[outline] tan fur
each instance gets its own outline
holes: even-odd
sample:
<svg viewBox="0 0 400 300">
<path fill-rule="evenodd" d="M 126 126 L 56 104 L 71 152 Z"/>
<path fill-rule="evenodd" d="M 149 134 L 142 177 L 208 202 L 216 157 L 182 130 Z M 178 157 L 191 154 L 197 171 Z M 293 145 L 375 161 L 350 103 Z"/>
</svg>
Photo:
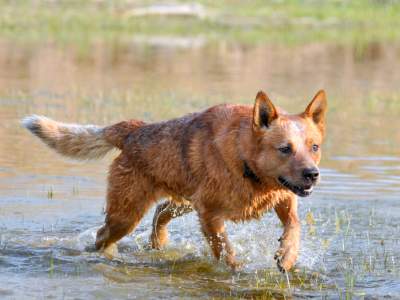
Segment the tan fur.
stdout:
<svg viewBox="0 0 400 300">
<path fill-rule="evenodd" d="M 151 240 L 153 248 L 161 248 L 167 241 L 167 224 L 174 218 L 194 209 L 198 214 L 202 230 L 216 259 L 222 258 L 234 269 L 239 266 L 234 257 L 234 251 L 225 232 L 224 222 L 228 220 L 239 222 L 261 217 L 264 212 L 274 208 L 285 228 L 276 257 L 280 270 L 289 270 L 296 261 L 300 238 L 300 225 L 297 215 L 297 195 L 308 196 L 319 179 L 316 167 L 320 160 L 321 154 L 318 147 L 322 142 L 325 131 L 326 100 L 324 91 L 320 91 L 302 114 L 289 115 L 274 106 L 265 93 L 261 92 L 257 95 L 254 107 L 239 105 L 219 105 L 200 112 L 164 122 L 149 124 L 139 121 L 132 120 L 105 127 L 70 125 L 59 123 L 43 117 L 31 117 L 24 121 L 25 126 L 56 151 L 67 156 L 86 159 L 101 156 L 115 146 L 122 150 L 111 166 L 109 173 L 105 224 L 97 233 L 96 248 L 107 252 L 115 247 L 116 242 L 135 228 L 149 208 L 161 198 L 170 197 L 168 202 L 159 205 L 155 213 Z M 290 154 L 283 152 L 289 144 Z"/>
<path fill-rule="evenodd" d="M 46 117 L 33 115 L 22 120 L 23 125 L 50 147 L 57 151 L 59 153 L 66 156 L 77 159 L 93 159 L 101 157 L 115 147 L 105 141 L 103 135 L 103 130 L 101 127 L 93 125 L 85 125 L 67 124 L 55 121 Z"/>
</svg>

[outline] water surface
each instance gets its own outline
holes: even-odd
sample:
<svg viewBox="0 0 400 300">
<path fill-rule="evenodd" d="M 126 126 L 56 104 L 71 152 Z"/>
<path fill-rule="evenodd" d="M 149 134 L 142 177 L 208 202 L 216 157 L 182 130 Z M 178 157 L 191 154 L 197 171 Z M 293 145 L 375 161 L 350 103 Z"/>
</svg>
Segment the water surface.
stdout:
<svg viewBox="0 0 400 300">
<path fill-rule="evenodd" d="M 84 53 L 78 48 L 53 44 L 25 44 L 0 41 L 0 298 L 65 298 L 69 299 L 120 298 L 283 298 L 312 296 L 334 298 L 355 297 L 400 298 L 400 203 L 400 132 L 398 128 L 400 108 L 400 45 L 372 43 L 361 49 L 351 46 L 340 46 L 332 43 L 291 46 L 264 44 L 254 46 L 226 43 L 208 43 L 194 39 L 171 45 L 145 39 L 121 44 L 95 43 Z M 19 119 L 28 114 L 43 114 L 62 121 L 85 123 L 107 124 L 131 117 L 151 121 L 168 119 L 224 102 L 251 104 L 258 89 L 266 90 L 275 103 L 291 112 L 301 112 L 319 88 L 327 89 L 329 103 L 328 134 L 321 165 L 323 180 L 312 196 L 301 200 L 299 210 L 303 224 L 301 254 L 295 271 L 289 274 L 290 289 L 285 276 L 278 273 L 272 257 L 278 246 L 277 240 L 282 230 L 274 213 L 267 213 L 261 220 L 242 224 L 228 224 L 228 232 L 240 259 L 247 264 L 242 271 L 234 275 L 222 264 L 215 263 L 199 230 L 197 218 L 194 212 L 170 223 L 170 243 L 165 251 L 147 250 L 153 210 L 149 213 L 134 233 L 123 239 L 119 245 L 121 260 L 109 261 L 88 250 L 94 243 L 96 230 L 102 224 L 107 168 L 115 153 L 102 160 L 83 164 L 63 159 L 46 148 L 20 126 Z"/>
</svg>

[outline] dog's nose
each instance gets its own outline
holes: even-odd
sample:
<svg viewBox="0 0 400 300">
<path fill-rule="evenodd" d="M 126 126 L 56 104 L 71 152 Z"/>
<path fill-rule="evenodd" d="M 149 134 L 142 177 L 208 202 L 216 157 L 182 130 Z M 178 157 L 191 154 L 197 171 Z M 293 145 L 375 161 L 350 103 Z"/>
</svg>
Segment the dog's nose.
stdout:
<svg viewBox="0 0 400 300">
<path fill-rule="evenodd" d="M 309 181 L 314 182 L 318 179 L 319 175 L 319 170 L 316 168 L 307 168 L 303 170 L 303 176 L 305 180 Z"/>
</svg>

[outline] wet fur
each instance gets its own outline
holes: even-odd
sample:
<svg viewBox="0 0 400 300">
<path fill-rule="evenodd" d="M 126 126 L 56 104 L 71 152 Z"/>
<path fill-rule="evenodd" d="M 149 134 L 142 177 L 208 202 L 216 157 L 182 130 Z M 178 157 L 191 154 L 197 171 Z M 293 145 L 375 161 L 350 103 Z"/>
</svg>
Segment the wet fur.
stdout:
<svg viewBox="0 0 400 300">
<path fill-rule="evenodd" d="M 282 165 L 270 144 L 286 138 L 290 130 L 284 128 L 291 122 L 303 122 L 306 129 L 321 142 L 325 130 L 323 121 L 314 119 L 315 108 L 298 115 L 290 116 L 275 108 L 265 94 L 258 94 L 255 106 L 233 105 L 217 105 L 207 110 L 164 122 L 149 124 L 134 120 L 122 122 L 107 127 L 72 125 L 57 122 L 45 117 L 34 116 L 26 118 L 23 122 L 24 126 L 49 146 L 64 155 L 80 159 L 92 159 L 102 156 L 113 148 L 119 148 L 121 152 L 111 165 L 109 172 L 105 224 L 97 233 L 96 248 L 108 252 L 115 247 L 115 243 L 134 229 L 151 206 L 161 199 L 167 197 L 168 201 L 158 206 L 154 217 L 151 243 L 154 248 L 162 248 L 167 241 L 167 225 L 173 218 L 193 210 L 198 214 L 202 230 L 216 258 L 222 258 L 233 268 L 239 267 L 224 229 L 224 221 L 229 220 L 237 222 L 260 218 L 267 210 L 275 209 L 284 226 L 284 232 L 277 255 L 278 265 L 282 270 L 289 270 L 296 261 L 300 235 L 300 227 L 297 215 L 297 198 L 293 193 L 278 183 L 276 178 L 281 172 L 290 174 L 296 172 L 288 167 L 284 171 L 275 166 Z M 319 162 L 320 156 L 312 158 L 315 163 Z M 315 118 L 324 118 L 318 113 Z"/>
</svg>

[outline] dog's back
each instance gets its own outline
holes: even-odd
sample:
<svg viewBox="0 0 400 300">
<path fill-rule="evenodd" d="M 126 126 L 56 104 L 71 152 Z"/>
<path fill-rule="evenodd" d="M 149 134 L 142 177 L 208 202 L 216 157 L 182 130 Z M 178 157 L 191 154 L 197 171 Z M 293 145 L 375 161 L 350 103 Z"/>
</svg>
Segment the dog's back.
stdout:
<svg viewBox="0 0 400 300">
<path fill-rule="evenodd" d="M 145 124 L 127 134 L 122 146 L 122 155 L 127 157 L 127 163 L 148 177 L 153 179 L 155 185 L 159 185 L 170 194 L 178 194 L 190 197 L 198 187 L 201 181 L 211 176 L 221 177 L 221 173 L 227 166 L 221 155 L 221 151 L 235 151 L 227 145 L 218 145 L 218 135 L 231 134 L 238 130 L 241 122 L 246 122 L 249 128 L 251 124 L 251 107 L 235 105 L 218 105 L 201 112 L 187 115 L 179 118 L 157 123 Z M 117 124 L 109 127 L 118 133 L 121 125 Z"/>
</svg>

